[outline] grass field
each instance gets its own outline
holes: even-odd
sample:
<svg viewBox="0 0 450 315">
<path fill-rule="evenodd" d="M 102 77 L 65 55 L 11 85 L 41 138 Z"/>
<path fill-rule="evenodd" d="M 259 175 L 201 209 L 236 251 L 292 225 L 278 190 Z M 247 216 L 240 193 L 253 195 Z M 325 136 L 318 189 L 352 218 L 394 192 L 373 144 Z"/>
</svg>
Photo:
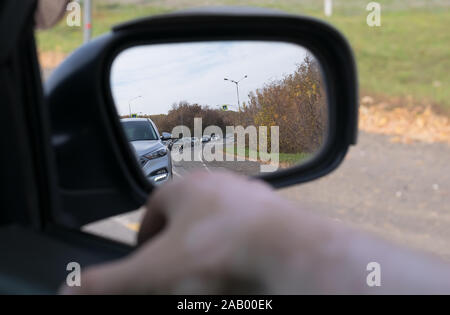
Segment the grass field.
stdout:
<svg viewBox="0 0 450 315">
<path fill-rule="evenodd" d="M 311 154 L 305 153 L 279 153 L 279 163 L 285 166 L 290 166 L 298 164 L 311 156 Z M 233 154 L 236 156 L 242 156 L 240 157 L 250 158 L 250 149 L 247 147 L 244 148 L 240 147 L 238 148 L 236 144 L 233 146 L 229 146 L 225 147 L 225 152 L 229 154 Z M 261 158 L 260 153 L 252 150 L 253 156 L 257 156 L 258 161 Z M 265 156 L 263 160 L 270 160 L 270 156 Z"/>
<path fill-rule="evenodd" d="M 209 1 L 193 0 L 139 1 L 145 3 L 140 5 L 133 4 L 134 0 L 122 1 L 120 5 L 111 0 L 95 1 L 93 29 L 94 37 L 106 32 L 115 24 L 135 18 L 167 12 L 186 7 L 207 4 L 254 5 L 280 9 L 288 12 L 315 16 L 326 20 L 344 33 L 348 38 L 355 52 L 359 73 L 361 90 L 366 94 L 389 98 L 396 97 L 404 98 L 403 105 L 416 104 L 434 104 L 450 114 L 450 0 L 412 0 L 408 1 L 392 0 L 378 1 L 382 4 L 381 27 L 369 27 L 366 23 L 367 12 L 364 8 L 369 1 L 355 0 L 335 1 L 333 16 L 326 19 L 322 14 L 322 0 L 283 0 Z M 38 44 L 40 52 L 56 51 L 68 54 L 82 43 L 82 29 L 68 27 L 64 20 L 52 30 L 38 32 Z"/>
</svg>

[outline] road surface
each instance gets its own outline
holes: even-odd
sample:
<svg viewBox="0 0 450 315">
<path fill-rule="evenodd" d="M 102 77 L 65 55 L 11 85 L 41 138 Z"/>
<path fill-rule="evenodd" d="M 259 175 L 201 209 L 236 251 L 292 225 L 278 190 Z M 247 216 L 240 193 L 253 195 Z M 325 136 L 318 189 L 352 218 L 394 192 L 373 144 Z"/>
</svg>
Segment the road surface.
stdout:
<svg viewBox="0 0 450 315">
<path fill-rule="evenodd" d="M 224 144 L 229 147 L 234 145 L 234 139 L 226 138 L 225 139 L 215 140 L 210 142 L 197 144 L 196 148 L 193 148 L 184 146 L 188 153 L 189 157 L 188 161 L 182 159 L 182 154 L 185 152 L 179 152 L 179 146 L 175 145 L 172 150 L 173 169 L 174 177 L 182 177 L 188 173 L 198 169 L 207 171 L 230 170 L 242 175 L 257 175 L 260 171 L 260 165 L 258 162 L 249 160 L 241 161 L 237 161 L 235 157 L 230 154 L 224 154 L 223 147 L 220 153 L 221 159 L 208 162 L 202 153 L 203 151 L 215 153 L 216 148 L 222 147 Z M 231 158 L 235 161 L 226 161 Z"/>
<path fill-rule="evenodd" d="M 313 182 L 280 190 L 281 195 L 291 200 L 301 207 L 346 223 L 397 243 L 433 253 L 450 261 L 450 145 L 437 143 L 433 144 L 417 143 L 407 144 L 391 143 L 388 136 L 364 133 L 360 133 L 358 145 L 352 148 L 341 166 L 334 173 Z M 89 231 L 101 234 L 126 242 L 132 243 L 142 214 L 141 210 L 89 226 Z M 175 169 L 181 176 L 189 170 L 191 166 L 175 165 Z M 256 166 L 248 162 L 241 171 L 243 173 L 251 171 Z M 199 166 L 214 170 L 214 166 L 206 163 Z M 227 165 L 217 165 L 218 168 L 227 168 Z"/>
</svg>

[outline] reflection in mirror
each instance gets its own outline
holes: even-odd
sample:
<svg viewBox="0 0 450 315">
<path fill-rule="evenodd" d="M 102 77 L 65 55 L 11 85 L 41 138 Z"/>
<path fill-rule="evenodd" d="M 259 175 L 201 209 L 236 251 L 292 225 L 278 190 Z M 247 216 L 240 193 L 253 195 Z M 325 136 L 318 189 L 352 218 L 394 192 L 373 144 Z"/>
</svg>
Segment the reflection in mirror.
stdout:
<svg viewBox="0 0 450 315">
<path fill-rule="evenodd" d="M 154 184 L 161 184 L 175 177 L 180 177 L 199 168 L 208 171 L 225 169 L 247 175 L 272 172 L 301 163 L 312 158 L 320 149 L 327 135 L 328 109 L 324 81 L 318 61 L 303 47 L 289 43 L 252 41 L 222 41 L 148 45 L 138 46 L 122 51 L 114 61 L 111 71 L 111 86 L 113 98 L 127 138 L 146 177 Z"/>
</svg>

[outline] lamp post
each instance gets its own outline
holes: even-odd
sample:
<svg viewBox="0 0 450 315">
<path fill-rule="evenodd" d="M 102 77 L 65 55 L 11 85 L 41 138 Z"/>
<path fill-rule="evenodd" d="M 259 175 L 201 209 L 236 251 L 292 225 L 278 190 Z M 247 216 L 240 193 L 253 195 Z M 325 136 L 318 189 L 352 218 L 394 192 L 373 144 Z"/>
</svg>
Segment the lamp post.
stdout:
<svg viewBox="0 0 450 315">
<path fill-rule="evenodd" d="M 226 78 L 223 79 L 226 81 L 228 81 L 235 84 L 236 85 L 237 99 L 238 106 L 238 110 L 240 113 L 240 108 L 239 91 L 239 83 L 243 80 L 247 78 L 247 75 L 244 76 L 244 77 L 237 81 Z"/>
<path fill-rule="evenodd" d="M 330 17 L 332 14 L 333 5 L 332 0 L 325 0 L 324 3 L 324 12 L 325 16 Z"/>
<path fill-rule="evenodd" d="M 131 119 L 131 102 L 139 98 L 142 98 L 142 96 L 140 95 L 136 97 L 129 100 L 129 116 Z"/>
<path fill-rule="evenodd" d="M 91 0 L 84 0 L 84 17 L 83 21 L 84 25 L 84 34 L 83 38 L 85 43 L 89 42 L 91 38 L 92 34 L 92 4 Z"/>
</svg>

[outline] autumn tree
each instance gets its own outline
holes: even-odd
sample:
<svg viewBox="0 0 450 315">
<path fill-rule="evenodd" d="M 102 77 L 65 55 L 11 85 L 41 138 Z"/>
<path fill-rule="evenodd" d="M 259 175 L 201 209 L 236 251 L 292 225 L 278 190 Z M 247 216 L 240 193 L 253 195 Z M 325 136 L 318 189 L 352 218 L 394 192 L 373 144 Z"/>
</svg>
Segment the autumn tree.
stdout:
<svg viewBox="0 0 450 315">
<path fill-rule="evenodd" d="M 311 153 L 317 151 L 323 142 L 326 130 L 327 108 L 325 92 L 319 65 L 312 57 L 306 56 L 303 62 L 298 65 L 295 72 L 286 76 L 280 80 L 268 83 L 263 87 L 249 94 L 249 103 L 243 106 L 239 122 L 245 125 L 268 126 L 279 126 L 280 138 L 280 152 L 292 153 L 297 152 Z"/>
</svg>

